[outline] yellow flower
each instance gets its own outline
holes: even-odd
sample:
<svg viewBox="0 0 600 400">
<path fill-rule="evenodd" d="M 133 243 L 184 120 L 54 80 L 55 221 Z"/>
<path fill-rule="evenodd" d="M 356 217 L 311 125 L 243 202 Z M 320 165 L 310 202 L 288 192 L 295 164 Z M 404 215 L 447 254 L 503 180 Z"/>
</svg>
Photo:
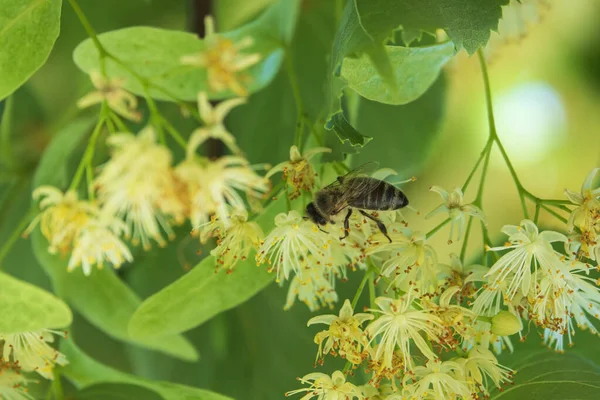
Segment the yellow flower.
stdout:
<svg viewBox="0 0 600 400">
<path fill-rule="evenodd" d="M 310 387 L 295 390 L 285 393 L 286 397 L 305 392 L 307 394 L 300 400 L 309 400 L 316 396 L 318 400 L 351 400 L 355 399 L 362 400 L 363 396 L 360 388 L 351 383 L 346 381 L 344 374 L 340 371 L 335 371 L 331 376 L 321 373 L 314 373 L 308 374 L 299 379 L 302 384 L 310 384 Z"/>
<path fill-rule="evenodd" d="M 294 305 L 296 298 L 306 304 L 310 311 L 317 311 L 322 305 L 333 309 L 333 304 L 339 300 L 334 285 L 335 281 L 334 276 L 327 272 L 326 266 L 314 263 L 306 262 L 305 269 L 301 275 L 296 275 L 291 280 L 284 309 L 288 310 Z M 308 255 L 307 260 L 314 260 L 314 257 Z"/>
<path fill-rule="evenodd" d="M 551 243 L 560 241 L 566 243 L 568 238 L 558 232 L 550 231 L 539 232 L 537 227 L 531 220 L 523 220 L 519 226 L 506 225 L 502 228 L 502 232 L 509 236 L 507 245 L 487 249 L 491 251 L 499 251 L 509 249 L 510 251 L 502 256 L 485 275 L 488 281 L 488 285 L 484 285 L 487 291 L 496 291 L 501 289 L 504 302 L 508 304 L 519 298 L 530 296 L 530 291 L 535 290 L 537 274 L 560 267 L 560 254 L 553 249 Z M 479 316 L 492 306 L 492 296 L 480 296 L 475 301 L 474 310 Z M 493 314 L 497 314 L 498 309 Z"/>
<path fill-rule="evenodd" d="M 479 264 L 463 265 L 463 263 L 457 255 L 453 253 L 449 255 L 451 260 L 449 265 L 443 264 L 438 264 L 441 270 L 439 277 L 443 279 L 445 285 L 449 287 L 456 286 L 461 289 L 456 294 L 460 303 L 466 297 L 472 297 L 477 290 L 475 286 L 475 282 L 481 282 L 485 281 L 484 276 L 487 272 L 488 268 Z"/>
<path fill-rule="evenodd" d="M 464 204 L 463 193 L 460 188 L 455 188 L 453 191 L 449 192 L 438 186 L 432 186 L 429 190 L 439 194 L 444 202 L 425 217 L 428 218 L 441 212 L 447 212 L 451 220 L 450 225 L 450 234 L 449 243 L 451 243 L 454 236 L 453 235 L 456 227 L 456 240 L 460 240 L 462 236 L 467 216 L 470 216 L 478 218 L 486 225 L 486 220 L 485 215 L 480 208 L 472 204 Z"/>
<path fill-rule="evenodd" d="M 249 79 L 243 72 L 260 61 L 261 57 L 259 53 L 244 54 L 241 51 L 253 46 L 254 42 L 251 37 L 246 37 L 236 43 L 229 39 L 215 33 L 213 16 L 207 16 L 205 19 L 205 26 L 206 34 L 204 38 L 205 49 L 198 54 L 184 56 L 180 59 L 182 64 L 205 68 L 207 71 L 207 81 L 209 86 L 213 92 L 218 93 L 228 89 L 240 96 L 247 96 L 248 93 L 245 84 Z"/>
<path fill-rule="evenodd" d="M 95 264 L 101 270 L 105 262 L 109 262 L 114 268 L 118 268 L 124 263 L 133 261 L 132 255 L 128 247 L 122 242 L 120 238 L 123 234 L 127 235 L 128 229 L 124 222 L 119 219 L 105 213 L 101 213 L 97 218 L 91 219 L 83 226 L 79 234 L 75 239 L 71 257 L 68 264 L 67 270 L 72 271 L 80 266 L 86 276 L 90 275 Z"/>
<path fill-rule="evenodd" d="M 52 371 L 55 365 L 64 365 L 68 364 L 66 357 L 48 344 L 54 341 L 53 334 L 60 334 L 57 332 L 46 329 L 43 330 L 34 332 L 26 332 L 14 334 L 0 334 L 0 341 L 3 341 L 2 352 L 3 356 L 7 359 L 11 357 L 14 363 L 25 372 L 35 371 L 45 378 L 49 379 L 53 379 Z"/>
<path fill-rule="evenodd" d="M 378 318 L 369 324 L 366 330 L 372 342 L 377 336 L 381 336 L 378 349 L 373 358 L 377 360 L 383 360 L 382 367 L 392 367 L 392 360 L 396 347 L 402 352 L 404 366 L 407 371 L 413 364 L 411 356 L 411 340 L 424 356 L 431 360 L 437 358 L 425 340 L 423 335 L 435 342 L 439 342 L 439 336 L 443 327 L 441 319 L 427 309 L 419 310 L 412 305 L 413 299 L 409 293 L 397 299 L 378 297 L 375 301 L 380 310 L 369 309 L 374 313 L 381 314 Z"/>
<path fill-rule="evenodd" d="M 200 116 L 205 125 L 195 130 L 192 134 L 189 139 L 187 150 L 188 151 L 187 158 L 190 159 L 195 153 L 197 148 L 210 138 L 217 139 L 224 143 L 234 154 L 240 154 L 241 152 L 236 143 L 235 137 L 228 131 L 224 125 L 224 120 L 228 113 L 235 107 L 246 102 L 245 98 L 238 98 L 222 101 L 214 107 L 212 107 L 205 92 L 198 93 L 198 104 Z"/>
<path fill-rule="evenodd" d="M 81 109 L 106 101 L 109 108 L 118 114 L 127 119 L 137 122 L 141 121 L 141 114 L 136 110 L 137 106 L 137 98 L 132 94 L 122 88 L 124 81 L 123 79 L 107 79 L 95 70 L 89 75 L 94 86 L 98 90 L 90 93 L 78 100 L 77 105 Z"/>
<path fill-rule="evenodd" d="M 256 260 L 259 265 L 268 262 L 270 271 L 275 270 L 277 275 L 277 281 L 288 280 L 292 271 L 301 279 L 305 271 L 311 269 L 310 265 L 322 265 L 328 261 L 328 249 L 327 236 L 316 228 L 313 223 L 304 220 L 298 212 L 293 210 L 286 214 L 281 212 L 275 219 L 275 228 L 265 239 L 257 253 Z"/>
<path fill-rule="evenodd" d="M 344 304 L 340 310 L 339 316 L 333 315 L 323 315 L 311 318 L 308 322 L 307 326 L 314 324 L 324 324 L 329 326 L 329 329 L 320 332 L 315 336 L 314 341 L 319 346 L 318 350 L 317 359 L 322 358 L 333 350 L 337 350 L 341 356 L 354 364 L 359 364 L 364 360 L 363 352 L 364 348 L 368 345 L 368 341 L 360 325 L 366 321 L 374 318 L 373 314 L 363 313 L 354 314 L 351 304 L 349 300 L 345 300 Z"/>
<path fill-rule="evenodd" d="M 470 310 L 457 304 L 450 304 L 460 290 L 458 286 L 452 286 L 445 290 L 439 297 L 437 304 L 427 299 L 422 299 L 422 306 L 430 312 L 439 317 L 445 329 L 440 336 L 440 342 L 451 348 L 455 348 L 459 346 L 460 342 L 455 337 L 457 334 L 460 338 L 467 339 L 473 337 L 476 333 L 473 328 L 473 324 L 477 316 Z"/>
<path fill-rule="evenodd" d="M 482 392 L 485 398 L 489 397 L 489 390 L 490 382 L 499 389 L 502 383 L 510 381 L 514 371 L 499 364 L 493 353 L 486 348 L 480 346 L 469 350 L 468 357 L 455 360 L 462 367 L 464 375 L 472 386 L 472 391 Z"/>
<path fill-rule="evenodd" d="M 0 359 L 0 399 L 7 400 L 34 400 L 34 398 L 28 393 L 27 384 L 33 381 L 26 378 L 20 371 L 20 367 L 14 363 L 10 363 Z"/>
<path fill-rule="evenodd" d="M 600 172 L 600 168 L 595 168 L 590 173 L 582 185 L 580 193 L 575 192 L 565 189 L 565 194 L 571 202 L 578 206 L 572 212 L 568 221 L 568 229 L 571 233 L 576 226 L 582 231 L 596 231 L 600 230 L 600 187 L 593 188 L 594 178 Z"/>
<path fill-rule="evenodd" d="M 264 235 L 262 230 L 256 222 L 247 220 L 248 216 L 246 210 L 234 210 L 230 217 L 231 224 L 227 227 L 219 218 L 214 218 L 202 228 L 201 236 L 201 240 L 205 241 L 210 236 L 217 237 L 217 247 L 210 252 L 216 259 L 217 268 L 224 268 L 231 272 L 236 264 L 240 261 L 246 260 L 251 249 L 257 249 Z"/>
<path fill-rule="evenodd" d="M 192 226 L 198 227 L 208 222 L 211 215 L 215 215 L 227 228 L 232 222 L 229 216 L 232 210 L 246 210 L 246 205 L 239 192 L 243 192 L 247 198 L 261 198 L 269 189 L 268 181 L 256 173 L 244 158 L 235 156 L 224 156 L 214 161 L 210 161 L 192 155 L 175 167 L 175 173 L 178 179 L 186 186 L 190 204 L 189 214 Z"/>
<path fill-rule="evenodd" d="M 434 249 L 426 243 L 426 235 L 420 232 L 415 232 L 396 223 L 391 225 L 388 229 L 392 242 L 388 242 L 380 232 L 373 236 L 373 243 L 366 251 L 366 255 L 379 255 L 383 256 L 382 274 L 387 277 L 391 277 L 396 285 L 405 292 L 415 290 L 422 295 L 437 291 L 438 278 L 437 257 Z"/>
<path fill-rule="evenodd" d="M 41 213 L 34 219 L 25 232 L 25 235 L 29 234 L 39 222 L 41 232 L 48 241 L 49 245 L 48 251 L 53 254 L 58 252 L 63 255 L 69 252 L 72 248 L 74 239 L 79 233 L 82 228 L 98 211 L 97 207 L 87 201 L 79 200 L 77 194 L 73 191 L 69 191 L 65 193 L 54 187 L 48 186 L 43 186 L 36 188 L 33 192 L 33 199 L 37 201 L 41 199 L 40 204 Z"/>
<path fill-rule="evenodd" d="M 429 360 L 425 366 L 419 366 L 415 368 L 415 375 L 417 379 L 414 390 L 414 398 L 421 399 L 441 400 L 454 399 L 466 399 L 475 398 L 464 377 L 461 366 L 457 362 L 451 361 Z"/>
<path fill-rule="evenodd" d="M 185 207 L 175 188 L 176 183 L 171 168 L 172 155 L 167 147 L 157 144 L 155 131 L 148 126 L 137 135 L 122 133 L 110 136 L 106 142 L 114 149 L 111 158 L 103 167 L 95 182 L 100 203 L 106 212 L 124 219 L 131 233 L 134 246 L 141 243 L 145 249 L 149 249 L 151 238 L 163 247 L 166 243 L 160 230 L 164 230 L 169 238 L 174 238 L 174 233 L 170 225 L 182 223 L 185 217 Z"/>
<path fill-rule="evenodd" d="M 281 163 L 272 168 L 265 177 L 269 178 L 277 172 L 282 172 L 287 184 L 295 189 L 290 195 L 291 200 L 299 197 L 302 191 L 311 192 L 315 184 L 315 179 L 316 173 L 309 162 L 311 158 L 320 153 L 326 153 L 331 152 L 330 148 L 318 147 L 308 150 L 303 156 L 295 145 L 290 148 L 290 160 Z"/>
</svg>

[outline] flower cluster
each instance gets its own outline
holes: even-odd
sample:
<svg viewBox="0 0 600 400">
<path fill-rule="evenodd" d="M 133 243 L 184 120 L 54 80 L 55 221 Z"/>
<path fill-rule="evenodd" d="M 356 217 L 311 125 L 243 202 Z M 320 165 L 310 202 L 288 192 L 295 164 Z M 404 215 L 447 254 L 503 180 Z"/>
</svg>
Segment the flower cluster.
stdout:
<svg viewBox="0 0 600 400">
<path fill-rule="evenodd" d="M 543 329 L 545 342 L 558 351 L 563 351 L 565 342 L 572 343 L 575 325 L 594 333 L 599 333 L 591 319 L 600 316 L 600 291 L 595 280 L 590 276 L 591 262 L 597 261 L 598 216 L 600 191 L 592 185 L 597 169 L 586 179 L 580 194 L 567 191 L 568 198 L 575 206 L 567 225 L 571 237 L 549 230 L 541 231 L 533 221 L 525 219 L 518 226 L 506 225 L 501 229 L 509 238 L 503 246 L 486 248 L 492 255 L 501 252 L 492 266 L 464 263 L 464 258 L 451 253 L 449 264 L 439 263 L 436 250 L 428 243 L 428 236 L 449 222 L 458 225 L 459 239 L 463 233 L 463 223 L 467 216 L 480 218 L 485 228 L 485 216 L 478 207 L 463 202 L 462 190 L 458 189 L 450 193 L 436 187 L 432 188 L 445 202 L 431 213 L 446 212 L 449 218 L 427 234 L 414 231 L 403 224 L 387 223 L 387 234 L 374 230 L 366 235 L 360 263 L 367 266 L 364 279 L 369 279 L 372 293 L 377 290 L 375 275 L 386 282 L 385 291 L 394 295 L 372 298 L 366 313 L 354 313 L 351 303 L 346 300 L 338 315 L 323 315 L 310 319 L 307 325 L 324 324 L 329 327 L 316 334 L 317 360 L 322 365 L 328 355 L 348 360 L 347 368 L 332 375 L 310 374 L 299 380 L 310 387 L 292 391 L 286 394 L 306 393 L 304 399 L 319 398 L 431 399 L 488 398 L 491 390 L 511 381 L 514 371 L 500 364 L 495 355 L 506 348 L 512 349 L 510 336 L 522 331 L 524 318 Z M 334 241 L 296 216 L 294 222 L 280 221 L 272 240 L 283 245 L 276 247 L 265 241 L 265 252 L 259 255 L 268 259 L 284 280 L 291 272 L 304 277 L 324 263 L 330 268 L 336 264 L 327 264 L 328 251 Z M 357 386 L 347 380 L 350 371 L 362 367 L 369 378 L 365 386 Z M 356 234 L 363 231 L 358 226 L 350 232 Z M 292 239 L 292 230 L 301 237 Z M 451 236 L 458 229 L 451 225 Z M 290 231 L 278 230 L 285 225 Z"/>
<path fill-rule="evenodd" d="M 50 253 L 71 254 L 67 269 L 72 270 L 81 266 L 86 275 L 90 275 L 94 266 L 101 268 L 106 262 L 116 268 L 134 259 L 125 240 L 136 246 L 140 244 L 147 251 L 155 243 L 162 247 L 175 237 L 174 227 L 188 220 L 196 228 L 194 232 L 206 231 L 205 237 L 211 233 L 218 238 L 218 246 L 213 252 L 219 265 L 232 269 L 237 261 L 247 257 L 251 247 L 257 248 L 263 235 L 256 223 L 247 221 L 247 207 L 263 197 L 270 187 L 268 180 L 260 176 L 241 154 L 232 135 L 225 128 L 223 121 L 228 111 L 245 99 L 235 99 L 223 102 L 213 108 L 203 92 L 198 96 L 199 114 L 205 121 L 205 125 L 193 132 L 187 144 L 185 159 L 175 165 L 171 150 L 159 140 L 156 130 L 149 125 L 137 134 L 127 132 L 113 133 L 106 140 L 112 152 L 110 159 L 99 168 L 99 173 L 89 186 L 95 195 L 95 200 L 82 200 L 73 189 L 64 193 L 55 187 L 44 186 L 34 190 L 34 199 L 40 200 L 41 212 L 29 227 L 28 234 L 38 223 L 49 244 Z M 220 139 L 238 154 L 210 160 L 197 154 L 198 147 L 208 138 Z"/>
</svg>

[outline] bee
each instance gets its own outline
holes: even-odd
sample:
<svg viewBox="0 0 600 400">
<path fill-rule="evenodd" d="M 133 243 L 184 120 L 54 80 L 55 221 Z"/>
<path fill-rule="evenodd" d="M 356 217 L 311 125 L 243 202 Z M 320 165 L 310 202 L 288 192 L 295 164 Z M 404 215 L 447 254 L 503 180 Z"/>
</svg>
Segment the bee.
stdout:
<svg viewBox="0 0 600 400">
<path fill-rule="evenodd" d="M 329 223 L 334 223 L 332 217 L 347 209 L 344 221 L 344 235 L 341 240 L 345 239 L 349 234 L 349 221 L 354 209 L 377 224 L 378 228 L 391 243 L 392 241 L 388 234 L 385 224 L 378 218 L 364 211 L 381 211 L 396 210 L 407 206 L 409 201 L 403 192 L 391 184 L 364 174 L 365 165 L 364 165 L 344 175 L 339 177 L 332 183 L 316 192 L 312 201 L 306 207 L 305 211 L 308 219 L 312 220 L 318 226 L 323 226 Z"/>
</svg>

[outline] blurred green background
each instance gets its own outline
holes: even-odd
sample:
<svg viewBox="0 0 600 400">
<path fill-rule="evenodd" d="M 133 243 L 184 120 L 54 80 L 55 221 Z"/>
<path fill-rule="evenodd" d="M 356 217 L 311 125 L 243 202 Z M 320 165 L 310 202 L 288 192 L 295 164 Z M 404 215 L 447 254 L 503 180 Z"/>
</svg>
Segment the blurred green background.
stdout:
<svg viewBox="0 0 600 400">
<path fill-rule="evenodd" d="M 525 187 L 541 198 L 561 198 L 565 187 L 577 190 L 590 169 L 600 165 L 600 12 L 600 3 L 594 0 L 554 0 L 550 6 L 541 5 L 526 15 L 510 39 L 492 39 L 488 53 L 498 132 Z M 202 354 L 198 363 L 187 363 L 110 339 L 77 315 L 72 331 L 79 346 L 98 360 L 119 369 L 154 379 L 167 380 L 210 389 L 240 399 L 281 399 L 284 392 L 297 387 L 296 377 L 312 371 L 317 347 L 311 341 L 318 328 L 306 328 L 306 321 L 313 315 L 300 303 L 290 311 L 282 311 L 287 289 L 272 285 L 248 302 L 185 334 Z M 406 106 L 388 106 L 365 101 L 360 105 L 356 123 L 362 133 L 375 138 L 355 161 L 375 160 L 399 171 L 404 179 L 415 175 L 419 180 L 404 187 L 413 204 L 422 215 L 406 214 L 414 229 L 426 230 L 442 220 L 424 221 L 423 216 L 440 202 L 438 197 L 427 190 L 433 184 L 449 188 L 462 185 L 482 149 L 488 133 L 483 87 L 478 61 L 462 52 L 446 67 L 444 74 L 422 98 Z M 47 64 L 2 107 L 13 116 L 11 134 L 0 141 L 0 243 L 6 240 L 30 204 L 31 177 L 42 151 L 57 131 L 78 113 L 73 103 L 90 89 L 89 79 L 74 66 L 71 56 L 74 47 L 87 36 L 68 4 L 63 5 L 61 34 Z M 212 9 L 221 29 L 231 28 L 252 18 L 269 0 L 241 2 L 233 0 L 188 2 L 167 0 L 81 1 L 81 6 L 98 33 L 138 24 L 193 31 L 198 11 Z M 275 163 L 287 159 L 294 132 L 296 109 L 287 77 L 282 71 L 266 89 L 251 96 L 249 103 L 233 111 L 226 122 L 251 161 Z M 316 121 L 325 101 L 324 90 L 328 58 L 335 27 L 335 1 L 304 0 L 293 51 L 303 99 L 310 119 Z M 175 243 L 165 249 L 157 249 L 138 258 L 135 264 L 119 273 L 143 299 L 185 274 L 187 266 L 199 262 L 198 244 L 186 238 L 189 227 L 183 227 Z M 504 240 L 498 233 L 503 223 L 517 224 L 522 217 L 516 190 L 499 154 L 493 152 L 483 204 L 489 218 L 489 229 L 496 241 Z M 28 240 L 19 240 L 4 263 L 7 272 L 50 290 L 50 283 L 34 257 Z M 442 231 L 433 241 L 443 263 L 450 252 L 460 252 L 460 244 L 446 245 L 447 231 Z M 191 132 L 195 124 L 182 118 L 172 105 L 160 105 L 183 131 Z M 351 272 L 349 282 L 337 285 L 341 299 L 352 296 L 360 279 Z M 578 348 L 586 352 L 589 333 L 577 334 Z M 554 220 L 542 213 L 542 226 L 561 228 Z M 516 349 L 537 348 L 539 340 L 534 337 Z M 477 228 L 471 240 L 473 249 L 482 242 Z M 322 371 L 341 367 L 329 358 Z M 468 192 L 467 200 L 474 198 L 474 192 Z"/>
</svg>

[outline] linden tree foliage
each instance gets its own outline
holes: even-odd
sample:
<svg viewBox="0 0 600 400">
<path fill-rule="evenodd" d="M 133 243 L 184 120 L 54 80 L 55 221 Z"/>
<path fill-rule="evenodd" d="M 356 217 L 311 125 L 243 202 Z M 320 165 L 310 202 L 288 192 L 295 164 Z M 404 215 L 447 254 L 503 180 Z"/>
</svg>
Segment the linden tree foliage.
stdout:
<svg viewBox="0 0 600 400">
<path fill-rule="evenodd" d="M 200 53 L 205 49 L 204 40 L 191 33 L 147 27 L 131 27 L 101 34 L 97 37 L 107 52 L 119 60 L 102 58 L 93 41 L 89 38 L 76 48 L 73 57 L 77 67 L 88 73 L 105 69 L 107 77 L 124 79 L 123 87 L 142 96 L 149 95 L 157 99 L 169 101 L 180 100 L 195 101 L 199 91 L 207 91 L 212 99 L 230 98 L 234 94 L 229 91 L 212 92 L 207 84 L 206 70 L 180 64 L 182 57 Z M 262 61 L 248 70 L 249 93 L 263 89 L 273 78 L 281 65 L 283 54 L 283 48 L 291 39 L 294 29 L 298 4 L 296 0 L 280 1 L 271 6 L 257 19 L 237 29 L 223 33 L 223 37 L 235 42 L 245 37 L 253 37 L 253 44 L 246 52 L 261 54 Z M 148 89 L 137 77 L 150 81 L 152 85 Z"/>
<path fill-rule="evenodd" d="M 559 113 L 540 111 L 551 90 L 528 105 L 495 91 L 516 84 L 506 76 L 542 77 L 558 92 L 579 80 L 582 68 L 566 68 L 595 59 L 591 45 L 576 63 L 577 48 L 550 47 L 555 39 L 548 28 L 532 38 L 536 45 L 552 48 L 552 55 L 510 52 L 510 63 L 486 63 L 503 38 L 521 36 L 555 4 L 540 0 L 259 0 L 170 1 L 0 0 L 0 398 L 195 400 L 310 398 L 329 399 L 596 399 L 600 388 L 600 353 L 596 335 L 600 310 L 600 169 L 597 164 L 597 121 L 569 118 L 579 137 L 561 142 L 560 154 L 543 151 L 548 138 L 541 133 Z M 368 171 L 396 188 L 367 193 L 340 176 Z M 575 117 L 595 108 L 579 90 L 560 98 Z M 572 21 L 593 20 L 592 5 L 572 7 Z M 560 80 L 539 66 L 561 62 Z M 575 43 L 588 43 L 589 33 L 569 29 Z M 548 18 L 548 27 L 575 26 L 564 18 Z M 516 155 L 535 139 L 536 154 Z M 510 110 L 503 101 L 527 111 L 526 117 Z M 526 168 L 549 161 L 557 169 Z"/>
<path fill-rule="evenodd" d="M 53 295 L 35 286 L 16 279 L 4 273 L 0 273 L 0 285 L 2 289 L 0 293 L 0 306 L 4 310 L 0 322 L 0 334 L 8 334 L 26 331 L 37 331 L 44 328 L 64 328 L 70 325 L 72 317 L 69 307 L 62 301 Z"/>
<path fill-rule="evenodd" d="M 502 14 L 501 6 L 507 4 L 508 0 L 444 0 L 440 1 L 402 0 L 353 0 L 347 2 L 334 43 L 331 63 L 330 90 L 331 107 L 327 128 L 334 130 L 342 141 L 348 140 L 352 146 L 364 146 L 369 140 L 349 124 L 340 107 L 338 99 L 346 85 L 368 99 L 390 104 L 403 104 L 418 98 L 430 86 L 442 67 L 452 55 L 450 44 L 434 46 L 426 49 L 385 46 L 386 42 L 392 39 L 396 30 L 403 29 L 403 38 L 408 42 L 420 36 L 421 31 L 433 33 L 437 29 L 444 29 L 456 48 L 464 48 L 471 54 L 488 42 L 491 30 L 496 30 Z M 409 68 L 422 69 L 416 66 L 421 62 L 427 65 L 426 70 L 416 76 Z"/>
<path fill-rule="evenodd" d="M 45 63 L 55 42 L 59 35 L 62 0 L 24 0 L 20 1 L 2 0 L 0 5 L 0 100 L 8 96 L 26 81 L 37 70 Z"/>
<path fill-rule="evenodd" d="M 90 357 L 77 347 L 73 342 L 66 341 L 62 344 L 61 349 L 69 358 L 71 362 L 65 369 L 64 373 L 78 388 L 82 388 L 82 391 L 90 390 L 95 386 L 102 383 L 107 384 L 113 383 L 118 384 L 122 383 L 137 386 L 148 390 L 159 395 L 163 400 L 227 400 L 231 398 L 212 392 L 183 385 L 166 382 L 159 382 L 149 379 L 142 378 L 122 372 L 108 366 L 102 364 Z"/>
</svg>

